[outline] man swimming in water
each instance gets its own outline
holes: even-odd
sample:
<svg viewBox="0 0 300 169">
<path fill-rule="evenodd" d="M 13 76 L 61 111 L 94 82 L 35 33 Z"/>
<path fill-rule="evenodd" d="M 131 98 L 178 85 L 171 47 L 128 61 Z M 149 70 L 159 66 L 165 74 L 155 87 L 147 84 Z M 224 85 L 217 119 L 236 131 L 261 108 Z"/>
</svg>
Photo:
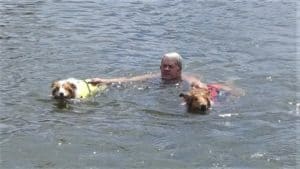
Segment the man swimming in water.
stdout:
<svg viewBox="0 0 300 169">
<path fill-rule="evenodd" d="M 157 73 L 147 74 L 131 77 L 123 77 L 106 79 L 102 78 L 94 78 L 89 81 L 91 83 L 97 84 L 98 83 L 104 83 L 108 84 L 113 83 L 132 82 L 137 81 L 142 81 L 147 80 L 152 78 L 156 78 L 160 77 L 163 82 L 173 83 L 177 83 L 182 81 L 186 81 L 187 82 L 191 85 L 192 84 L 199 87 L 203 88 L 207 88 L 206 84 L 202 83 L 200 80 L 193 76 L 182 74 L 182 58 L 178 53 L 174 52 L 170 53 L 167 53 L 162 56 L 160 67 L 160 73 Z"/>
</svg>

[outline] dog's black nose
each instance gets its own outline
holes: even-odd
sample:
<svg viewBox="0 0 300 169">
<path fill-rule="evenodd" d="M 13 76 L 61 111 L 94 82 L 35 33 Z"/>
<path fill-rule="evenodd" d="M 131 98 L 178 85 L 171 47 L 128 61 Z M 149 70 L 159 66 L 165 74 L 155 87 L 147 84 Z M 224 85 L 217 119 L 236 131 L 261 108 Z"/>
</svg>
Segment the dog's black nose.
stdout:
<svg viewBox="0 0 300 169">
<path fill-rule="evenodd" d="M 206 111 L 208 109 L 206 105 L 201 105 L 200 108 L 201 111 Z"/>
<path fill-rule="evenodd" d="M 59 93 L 60 98 L 61 97 L 64 97 L 64 94 L 63 93 Z"/>
</svg>

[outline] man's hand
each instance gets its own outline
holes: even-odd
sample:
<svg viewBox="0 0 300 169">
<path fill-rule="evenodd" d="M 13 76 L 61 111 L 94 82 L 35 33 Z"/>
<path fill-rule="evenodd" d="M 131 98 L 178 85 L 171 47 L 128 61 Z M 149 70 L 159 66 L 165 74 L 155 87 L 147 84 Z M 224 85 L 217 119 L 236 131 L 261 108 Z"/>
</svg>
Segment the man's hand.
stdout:
<svg viewBox="0 0 300 169">
<path fill-rule="evenodd" d="M 191 87 L 194 88 L 203 88 L 207 89 L 207 85 L 199 81 L 194 81 L 191 83 Z"/>
<path fill-rule="evenodd" d="M 96 85 L 102 83 L 108 83 L 106 79 L 97 78 L 93 78 L 91 79 L 87 79 L 85 80 L 88 84 L 89 83 L 93 85 Z"/>
</svg>

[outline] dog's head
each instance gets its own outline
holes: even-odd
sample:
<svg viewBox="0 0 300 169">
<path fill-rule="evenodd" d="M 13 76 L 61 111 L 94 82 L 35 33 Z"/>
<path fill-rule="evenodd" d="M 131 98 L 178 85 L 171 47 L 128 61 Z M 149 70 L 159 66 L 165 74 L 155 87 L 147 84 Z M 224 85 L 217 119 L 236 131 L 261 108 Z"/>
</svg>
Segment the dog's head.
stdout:
<svg viewBox="0 0 300 169">
<path fill-rule="evenodd" d="M 62 80 L 58 81 L 54 81 L 51 86 L 52 90 L 52 96 L 56 99 L 70 99 L 75 98 L 75 94 L 76 86 L 74 83 L 67 81 Z"/>
<path fill-rule="evenodd" d="M 185 100 L 188 110 L 188 111 L 193 112 L 199 112 L 204 113 L 211 107 L 210 94 L 208 90 L 203 88 L 192 88 L 191 91 L 186 94 L 182 93 L 178 96 L 183 97 L 184 101 Z"/>
</svg>

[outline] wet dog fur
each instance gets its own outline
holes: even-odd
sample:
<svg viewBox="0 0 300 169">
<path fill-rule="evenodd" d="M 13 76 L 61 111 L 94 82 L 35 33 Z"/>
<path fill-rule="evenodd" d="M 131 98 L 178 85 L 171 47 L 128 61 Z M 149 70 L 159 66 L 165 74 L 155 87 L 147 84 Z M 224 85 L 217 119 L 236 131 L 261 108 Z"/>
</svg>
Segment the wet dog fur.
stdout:
<svg viewBox="0 0 300 169">
<path fill-rule="evenodd" d="M 59 81 L 54 81 L 51 85 L 52 90 L 52 94 L 53 98 L 58 99 L 72 99 L 76 98 L 76 90 L 77 88 L 75 84 L 72 80 L 57 80 Z"/>
<path fill-rule="evenodd" d="M 183 97 L 183 98 L 186 103 L 187 109 L 189 112 L 196 113 L 206 113 L 207 111 L 211 106 L 213 102 L 212 101 L 210 98 L 210 94 L 209 90 L 205 88 L 201 88 L 193 86 L 192 86 L 190 91 L 187 93 L 182 93 L 178 96 Z"/>
<path fill-rule="evenodd" d="M 103 91 L 106 87 L 106 85 L 102 84 L 91 84 L 84 80 L 72 78 L 67 78 L 69 79 L 58 80 L 53 82 L 51 86 L 52 90 L 52 95 L 54 99 L 85 99 L 95 95 L 97 93 Z"/>
</svg>

